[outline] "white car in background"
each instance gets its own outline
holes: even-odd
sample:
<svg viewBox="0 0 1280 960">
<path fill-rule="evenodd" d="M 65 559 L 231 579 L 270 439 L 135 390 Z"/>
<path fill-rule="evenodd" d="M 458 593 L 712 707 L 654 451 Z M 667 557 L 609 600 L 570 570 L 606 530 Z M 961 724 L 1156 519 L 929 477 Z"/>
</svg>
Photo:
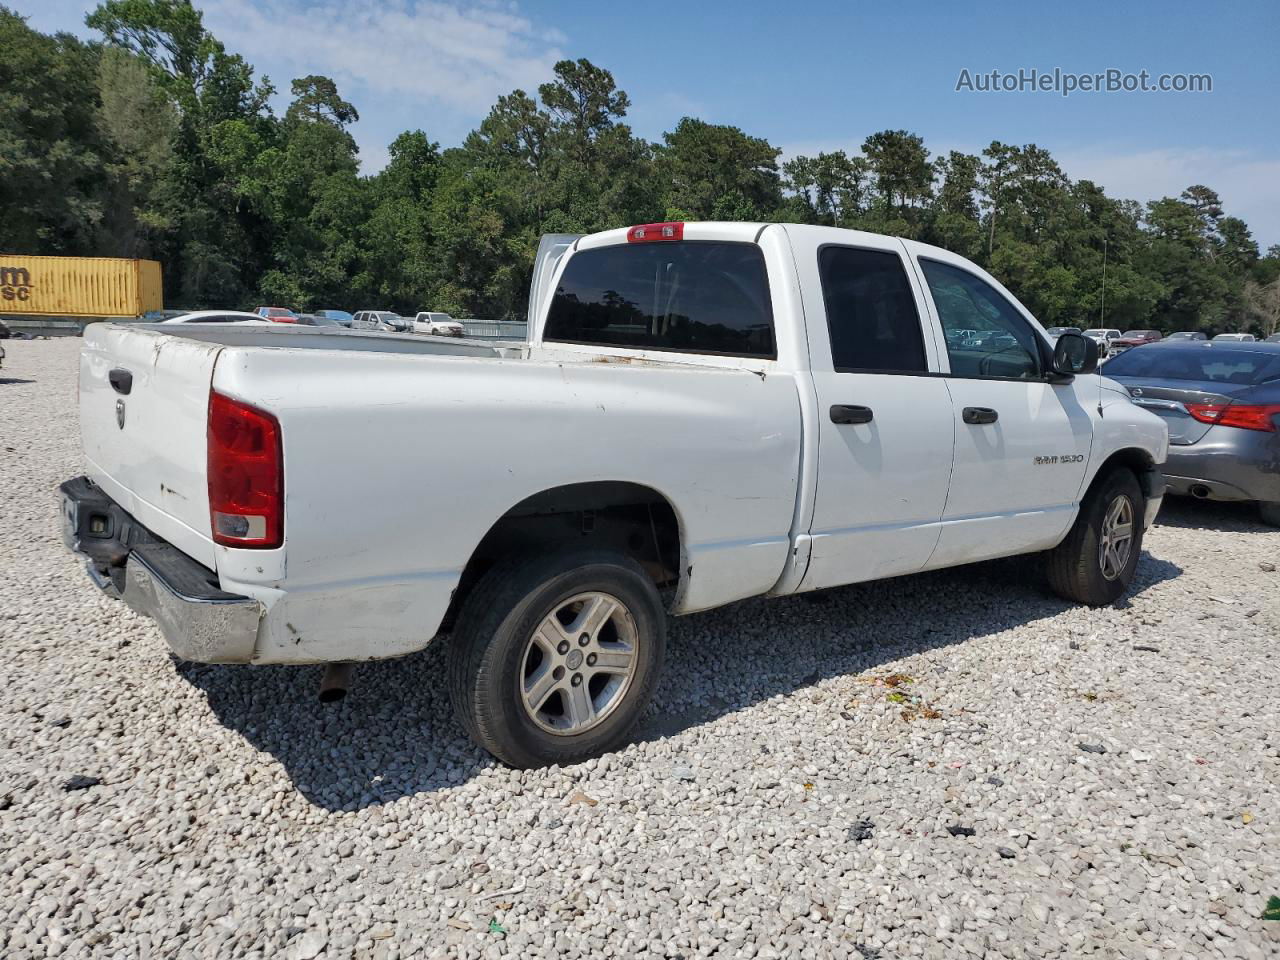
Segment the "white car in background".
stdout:
<svg viewBox="0 0 1280 960">
<path fill-rule="evenodd" d="M 230 323 L 273 326 L 272 321 L 266 320 L 258 314 L 241 311 L 217 310 L 204 310 L 191 312 L 160 321 L 162 324 L 204 323 Z"/>
<path fill-rule="evenodd" d="M 1045 331 L 1049 338 L 1051 343 L 1055 344 L 1060 336 L 1065 333 L 1081 334 L 1080 328 L 1068 326 L 1055 326 L 1047 327 Z"/>
<path fill-rule="evenodd" d="M 456 320 L 446 313 L 436 312 L 419 312 L 413 320 L 413 332 L 435 335 L 459 337 L 464 336 L 464 328 L 462 323 Z"/>
<path fill-rule="evenodd" d="M 1083 335 L 1092 339 L 1098 344 L 1100 357 L 1105 359 L 1110 353 L 1111 342 L 1122 337 L 1122 331 L 1115 328 L 1091 328 L 1083 331 Z"/>
<path fill-rule="evenodd" d="M 1256 338 L 1253 334 L 1247 333 L 1222 333 L 1211 338 L 1215 341 L 1222 342 L 1255 342 Z"/>
</svg>

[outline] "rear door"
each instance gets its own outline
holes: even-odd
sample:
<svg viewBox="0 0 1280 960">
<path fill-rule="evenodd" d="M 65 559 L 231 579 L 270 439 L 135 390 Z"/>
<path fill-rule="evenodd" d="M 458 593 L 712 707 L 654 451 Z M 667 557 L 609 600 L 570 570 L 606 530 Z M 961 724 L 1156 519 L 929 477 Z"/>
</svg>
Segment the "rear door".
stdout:
<svg viewBox="0 0 1280 960">
<path fill-rule="evenodd" d="M 936 340 L 922 322 L 923 306 L 900 241 L 863 234 L 849 234 L 849 242 L 821 244 L 814 253 L 798 253 L 798 268 L 810 343 L 810 361 L 818 402 L 818 463 L 809 563 L 800 590 L 814 589 L 911 572 L 922 568 L 935 548 L 949 482 L 954 431 L 946 382 L 939 376 Z M 799 238 L 804 228 L 787 228 Z"/>
<path fill-rule="evenodd" d="M 79 405 L 82 440 L 90 477 L 144 526 L 207 566 L 214 567 L 213 543 L 210 539 L 207 479 L 207 424 L 210 384 L 220 345 L 157 332 L 108 324 L 92 324 L 86 328 L 81 355 Z"/>
<path fill-rule="evenodd" d="M 955 431 L 954 465 L 938 546 L 929 566 L 944 566 L 1044 548 L 1057 542 L 1072 522 L 1091 453 L 1093 422 L 1088 408 L 1097 406 L 1100 386 L 1095 376 L 1078 377 L 1068 383 L 1050 383 L 1045 379 L 1048 348 L 1032 321 L 1007 293 L 965 260 L 935 249 L 919 247 L 918 263 L 932 313 L 943 335 Z M 978 326 L 990 332 L 981 338 L 960 339 L 954 331 Z"/>
</svg>

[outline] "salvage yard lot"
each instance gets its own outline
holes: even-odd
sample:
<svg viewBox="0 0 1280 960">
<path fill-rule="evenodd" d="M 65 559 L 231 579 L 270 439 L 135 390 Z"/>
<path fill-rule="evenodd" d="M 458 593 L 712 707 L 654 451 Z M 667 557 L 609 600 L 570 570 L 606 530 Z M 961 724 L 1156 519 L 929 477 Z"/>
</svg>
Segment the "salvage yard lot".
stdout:
<svg viewBox="0 0 1280 960">
<path fill-rule="evenodd" d="M 1252 508 L 1169 501 L 1147 541 L 1133 592 L 1113 608 L 1090 610 L 1053 598 L 1026 557 L 838 590 L 814 597 L 750 602 L 672 622 L 667 674 L 634 746 L 573 768 L 510 772 L 469 743 L 450 713 L 439 644 L 412 658 L 359 667 L 351 697 L 336 707 L 315 703 L 320 669 L 200 666 L 172 661 L 155 625 L 98 594 L 57 536 L 56 484 L 81 472 L 75 408 L 77 339 L 9 343 L 0 383 L 0 636 L 8 662 L 0 712 L 0 944 L 2 956 L 583 957 L 692 956 L 1265 958 L 1280 952 L 1280 922 L 1261 919 L 1280 881 L 1280 535 L 1260 525 Z"/>
</svg>

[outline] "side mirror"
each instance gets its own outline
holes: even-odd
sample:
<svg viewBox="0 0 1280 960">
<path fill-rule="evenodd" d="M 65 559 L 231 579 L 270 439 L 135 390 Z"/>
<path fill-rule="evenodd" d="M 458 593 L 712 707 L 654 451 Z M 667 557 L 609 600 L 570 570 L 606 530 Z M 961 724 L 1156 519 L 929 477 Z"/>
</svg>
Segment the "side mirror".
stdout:
<svg viewBox="0 0 1280 960">
<path fill-rule="evenodd" d="M 1098 345 L 1093 339 L 1080 334 L 1067 332 L 1059 336 L 1053 351 L 1053 369 L 1056 374 L 1070 376 L 1092 373 L 1096 371 L 1098 364 Z"/>
</svg>

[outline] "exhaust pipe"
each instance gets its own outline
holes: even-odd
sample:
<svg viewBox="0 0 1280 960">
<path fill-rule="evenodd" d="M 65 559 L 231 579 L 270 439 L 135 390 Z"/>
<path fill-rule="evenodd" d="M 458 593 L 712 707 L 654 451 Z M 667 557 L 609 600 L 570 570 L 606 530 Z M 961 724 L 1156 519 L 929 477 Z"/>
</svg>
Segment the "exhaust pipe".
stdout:
<svg viewBox="0 0 1280 960">
<path fill-rule="evenodd" d="M 348 662 L 336 662 L 327 664 L 319 689 L 318 698 L 321 703 L 335 703 L 344 699 L 351 684 L 354 670 L 354 663 Z"/>
<path fill-rule="evenodd" d="M 1201 499 L 1206 499 L 1211 495 L 1211 490 L 1206 484 L 1195 484 L 1190 489 L 1191 494 L 1196 498 Z"/>
</svg>

